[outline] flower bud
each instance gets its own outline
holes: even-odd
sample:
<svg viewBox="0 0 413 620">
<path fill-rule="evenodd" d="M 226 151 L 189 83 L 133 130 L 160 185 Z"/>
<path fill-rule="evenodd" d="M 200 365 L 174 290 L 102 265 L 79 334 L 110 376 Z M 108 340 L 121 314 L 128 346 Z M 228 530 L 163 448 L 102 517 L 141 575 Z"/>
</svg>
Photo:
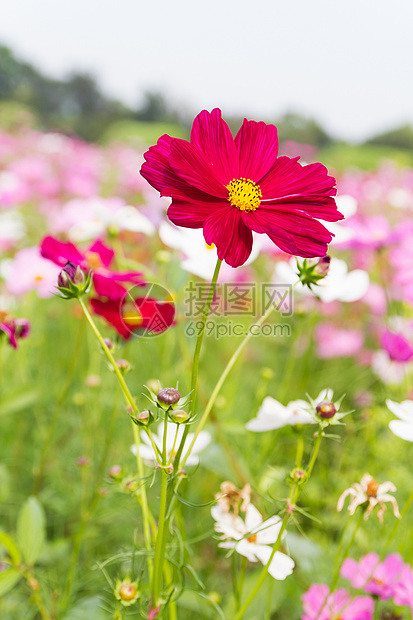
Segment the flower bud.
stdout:
<svg viewBox="0 0 413 620">
<path fill-rule="evenodd" d="M 115 595 L 118 600 L 120 600 L 123 605 L 126 606 L 132 605 L 139 597 L 139 593 L 136 582 L 132 582 L 127 578 L 122 582 L 118 582 L 116 586 Z"/>
<path fill-rule="evenodd" d="M 163 388 L 158 392 L 157 397 L 158 402 L 162 408 L 171 406 L 177 403 L 180 399 L 180 394 L 178 390 L 174 388 Z"/>
<path fill-rule="evenodd" d="M 58 276 L 58 288 L 63 298 L 67 299 L 78 298 L 84 294 L 88 290 L 90 283 L 90 274 L 85 274 L 79 266 L 70 261 L 68 261 L 65 266 L 60 272 Z"/>
<path fill-rule="evenodd" d="M 136 420 L 142 424 L 147 424 L 149 421 L 151 417 L 151 413 L 149 410 L 145 410 L 141 412 L 136 416 Z"/>
<path fill-rule="evenodd" d="M 103 339 L 106 346 L 109 350 L 112 350 L 114 347 L 113 341 L 109 338 L 105 338 Z"/>
<path fill-rule="evenodd" d="M 80 467 L 84 467 L 88 465 L 90 461 L 89 457 L 85 456 L 80 456 L 82 457 L 78 457 L 77 461 L 77 465 Z"/>
<path fill-rule="evenodd" d="M 119 359 L 115 362 L 120 371 L 121 370 L 122 373 L 126 373 L 131 367 L 131 365 L 129 361 L 125 359 Z"/>
<path fill-rule="evenodd" d="M 324 277 L 326 276 L 329 270 L 331 260 L 331 256 L 326 256 L 322 258 L 321 258 L 319 262 L 315 265 L 314 272 L 317 275 Z"/>
<path fill-rule="evenodd" d="M 331 419 L 338 412 L 334 403 L 329 401 L 321 401 L 316 407 L 316 411 L 319 417 L 323 419 Z"/>
<path fill-rule="evenodd" d="M 121 465 L 114 465 L 109 469 L 108 474 L 108 476 L 114 480 L 117 480 L 121 478 L 123 473 L 123 469 Z"/>
<path fill-rule="evenodd" d="M 183 423 L 187 421 L 189 417 L 189 414 L 185 411 L 181 409 L 177 409 L 170 412 L 169 416 L 173 422 L 179 424 Z"/>
</svg>

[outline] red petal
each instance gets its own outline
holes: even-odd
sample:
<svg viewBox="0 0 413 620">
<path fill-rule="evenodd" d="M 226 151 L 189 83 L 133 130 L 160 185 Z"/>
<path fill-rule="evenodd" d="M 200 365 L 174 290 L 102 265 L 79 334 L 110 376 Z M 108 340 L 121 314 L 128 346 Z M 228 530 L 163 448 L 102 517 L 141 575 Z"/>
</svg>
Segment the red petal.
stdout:
<svg viewBox="0 0 413 620">
<path fill-rule="evenodd" d="M 112 300 L 122 300 L 127 292 L 127 289 L 116 282 L 115 282 L 113 278 L 95 272 L 93 275 L 93 282 L 96 293 L 100 296 Z"/>
<path fill-rule="evenodd" d="M 169 328 L 174 322 L 175 310 L 174 305 L 168 302 L 160 302 L 152 298 L 137 298 L 134 303 L 143 319 L 141 328 L 146 329 L 155 333 L 161 333 Z"/>
<path fill-rule="evenodd" d="M 82 265 L 85 260 L 84 256 L 79 251 L 74 244 L 67 242 L 62 242 L 50 236 L 46 236 L 43 240 L 40 247 L 41 255 L 58 265 L 64 267 L 68 261 L 70 261 L 77 265 Z"/>
<path fill-rule="evenodd" d="M 333 236 L 322 224 L 303 213 L 264 209 L 260 208 L 256 211 L 248 213 L 243 213 L 244 222 L 253 230 L 259 233 L 265 233 L 284 251 L 291 254 L 303 257 L 312 257 L 325 256 L 327 252 L 327 246 Z"/>
<path fill-rule="evenodd" d="M 94 313 L 102 317 L 115 328 L 118 333 L 127 341 L 132 336 L 132 332 L 123 322 L 121 314 L 121 306 L 119 301 L 111 300 L 105 302 L 98 299 L 91 299 L 90 302 Z"/>
<path fill-rule="evenodd" d="M 216 108 L 210 113 L 204 110 L 195 118 L 191 133 L 191 143 L 204 153 L 209 162 L 213 165 L 215 175 L 225 186 L 234 178 L 239 178 L 238 154 L 231 131 L 225 122 L 221 119 L 221 111 Z"/>
<path fill-rule="evenodd" d="M 321 164 L 317 163 L 304 166 L 297 162 L 298 158 L 291 159 L 285 156 L 277 159 L 272 168 L 264 178 L 260 180 L 260 185 L 263 196 L 263 201 L 278 201 L 283 198 L 294 197 L 321 196 L 334 196 L 336 193 L 335 185 L 336 181 L 333 177 L 328 176 L 326 167 Z"/>
<path fill-rule="evenodd" d="M 219 179 L 212 164 L 208 160 L 206 156 L 194 145 L 184 140 L 174 139 L 171 145 L 171 153 L 169 157 L 169 163 L 173 171 L 184 181 L 209 195 L 222 198 L 226 198 L 228 195 L 224 180 Z"/>
<path fill-rule="evenodd" d="M 274 125 L 268 125 L 262 122 L 249 121 L 245 118 L 243 124 L 235 138 L 235 142 L 238 148 L 240 165 L 239 176 L 246 178 L 258 183 L 263 176 L 269 171 L 276 161 L 278 152 L 278 143 L 277 130 Z"/>
<path fill-rule="evenodd" d="M 245 263 L 251 253 L 253 240 L 251 230 L 243 223 L 240 211 L 234 207 L 228 206 L 218 210 L 205 221 L 204 228 L 204 236 L 208 245 L 215 244 L 217 248 L 218 258 L 225 260 L 231 267 L 237 267 Z"/>
<path fill-rule="evenodd" d="M 171 206 L 168 209 L 167 214 L 170 220 L 176 225 L 191 228 L 198 228 L 203 227 L 205 220 L 210 216 L 214 214 L 217 210 L 227 206 L 227 202 L 210 199 L 206 202 L 177 199 L 173 199 Z"/>
</svg>

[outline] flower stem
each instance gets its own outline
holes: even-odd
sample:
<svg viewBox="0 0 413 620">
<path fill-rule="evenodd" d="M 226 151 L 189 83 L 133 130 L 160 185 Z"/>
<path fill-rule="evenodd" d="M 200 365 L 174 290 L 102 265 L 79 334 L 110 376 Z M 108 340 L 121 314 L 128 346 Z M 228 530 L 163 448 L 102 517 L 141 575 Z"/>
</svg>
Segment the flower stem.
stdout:
<svg viewBox="0 0 413 620">
<path fill-rule="evenodd" d="M 257 330 L 269 317 L 275 308 L 275 306 L 271 305 L 258 321 L 251 325 L 248 331 L 248 333 L 233 354 L 222 373 L 216 385 L 206 406 L 203 414 L 196 430 L 191 444 L 182 462 L 182 467 L 183 467 L 193 448 L 196 440 L 198 436 L 205 424 L 211 411 L 217 397 L 226 379 L 239 357 L 245 347 L 253 336 L 257 334 Z M 288 290 L 278 304 L 280 306 L 290 291 Z M 296 285 L 294 284 L 292 288 Z"/>
<path fill-rule="evenodd" d="M 205 330 L 206 322 L 208 317 L 215 292 L 220 269 L 221 268 L 222 260 L 218 259 L 216 265 L 209 289 L 208 296 L 204 307 L 201 322 L 202 320 L 202 326 L 197 338 L 192 365 L 191 382 L 190 391 L 192 400 L 191 415 L 194 413 L 196 405 L 197 388 L 200 356 Z M 188 435 L 190 426 L 186 425 L 180 444 L 178 448 L 174 463 L 174 472 L 178 470 L 179 465 L 186 439 Z"/>
<path fill-rule="evenodd" d="M 276 541 L 274 544 L 271 555 L 267 563 L 264 567 L 259 578 L 242 607 L 234 618 L 234 620 L 241 620 L 241 619 L 262 586 L 268 573 L 269 568 L 273 559 L 281 544 L 283 534 L 286 529 L 290 518 L 293 511 L 288 509 L 282 521 L 282 524 Z M 315 464 L 319 450 L 323 433 L 320 426 L 306 473 L 307 474 L 305 480 L 301 484 L 297 483 L 291 489 L 287 503 L 288 508 L 293 507 L 296 503 L 304 488 L 307 483 Z"/>
<path fill-rule="evenodd" d="M 114 370 L 127 403 L 132 409 L 135 415 L 138 413 L 138 408 L 126 383 L 122 373 L 117 365 L 115 360 L 111 352 L 107 346 L 101 334 L 88 310 L 88 309 L 82 298 L 78 298 L 79 303 L 85 315 L 103 350 Z M 148 571 L 150 575 L 152 571 L 150 555 L 152 547 L 151 541 L 150 524 L 151 517 L 147 499 L 145 486 L 142 484 L 139 489 L 140 504 L 142 509 L 145 546 L 148 552 Z M 140 441 L 139 433 L 135 424 L 131 422 L 133 428 L 133 432 L 136 449 L 136 458 L 139 478 L 144 481 L 144 471 L 143 464 L 139 449 Z"/>
<path fill-rule="evenodd" d="M 159 512 L 158 530 L 157 532 L 154 562 L 154 570 L 152 582 L 152 599 L 151 604 L 152 608 L 157 608 L 161 602 L 159 601 L 162 583 L 162 577 L 163 567 L 166 545 L 167 531 L 164 537 L 165 525 L 169 525 L 169 519 L 167 524 L 165 521 L 167 506 L 167 497 L 168 475 L 166 471 L 162 468 L 161 470 L 161 492 Z"/>
</svg>

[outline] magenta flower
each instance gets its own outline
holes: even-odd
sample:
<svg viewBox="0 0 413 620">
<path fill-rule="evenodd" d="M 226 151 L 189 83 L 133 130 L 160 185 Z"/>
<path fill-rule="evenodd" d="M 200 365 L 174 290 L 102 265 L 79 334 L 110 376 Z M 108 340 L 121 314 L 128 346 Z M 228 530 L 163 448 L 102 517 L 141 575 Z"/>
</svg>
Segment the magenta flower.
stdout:
<svg viewBox="0 0 413 620">
<path fill-rule="evenodd" d="M 338 589 L 330 595 L 328 586 L 323 584 L 313 584 L 306 593 L 302 596 L 304 612 L 300 620 L 372 620 L 374 611 L 374 602 L 372 598 L 364 596 L 359 596 L 354 598 L 344 589 Z"/>
<path fill-rule="evenodd" d="M 412 359 L 413 355 L 413 349 L 407 340 L 401 335 L 386 329 L 380 334 L 380 343 L 382 347 L 387 353 L 390 359 L 397 362 L 406 362 Z"/>
<path fill-rule="evenodd" d="M 251 254 L 253 238 L 252 231 L 265 234 L 284 252 L 304 257 L 318 257 L 327 255 L 327 246 L 333 236 L 318 220 L 333 222 L 344 218 L 338 211 L 333 197 L 336 193 L 334 178 L 329 176 L 325 167 L 318 163 L 303 166 L 298 163 L 298 158 L 278 157 L 278 140 L 276 126 L 245 120 L 234 140 L 227 124 L 221 119 L 221 110 L 215 109 L 210 113 L 204 110 L 195 118 L 189 142 L 164 135 L 145 155 L 146 160 L 141 169 L 142 176 L 163 195 L 173 198 L 167 215 L 175 225 L 191 228 L 202 228 L 206 243 L 217 247 L 218 257 L 233 267 L 241 266 Z"/>
<path fill-rule="evenodd" d="M 339 357 L 348 357 L 357 355 L 362 350 L 364 342 L 364 336 L 360 330 L 350 329 L 341 329 L 330 323 L 320 323 L 317 327 L 315 333 L 315 339 L 317 347 L 317 354 L 322 359 L 327 359 Z"/>
<path fill-rule="evenodd" d="M 355 588 L 377 596 L 383 600 L 387 600 L 393 597 L 395 592 L 395 588 L 399 581 L 400 575 L 404 567 L 404 563 L 399 554 L 390 554 L 381 564 L 378 554 L 374 553 L 370 553 L 362 557 L 358 563 L 353 559 L 347 558 L 343 563 L 340 574 L 350 581 L 351 585 Z"/>
<path fill-rule="evenodd" d="M 394 602 L 396 605 L 407 606 L 411 608 L 413 614 L 413 569 L 406 564 L 401 572 L 399 583 L 395 587 L 394 598 Z"/>
<path fill-rule="evenodd" d="M 17 340 L 21 338 L 25 338 L 29 335 L 30 329 L 30 322 L 26 319 L 15 319 L 11 317 L 6 313 L 0 310 L 0 332 L 4 333 L 8 339 L 8 343 L 14 348 L 17 349 Z"/>
<path fill-rule="evenodd" d="M 105 297 L 111 300 L 119 300 L 123 298 L 126 292 L 126 288 L 118 283 L 125 282 L 140 286 L 146 285 L 140 272 L 116 272 L 109 269 L 114 257 L 114 251 L 106 246 L 100 241 L 95 241 L 83 254 L 74 244 L 67 242 L 62 242 L 52 237 L 48 236 L 41 242 L 41 252 L 42 256 L 52 261 L 63 268 L 68 261 L 79 267 L 86 272 L 93 270 L 93 282 L 96 293 L 100 296 Z"/>
</svg>

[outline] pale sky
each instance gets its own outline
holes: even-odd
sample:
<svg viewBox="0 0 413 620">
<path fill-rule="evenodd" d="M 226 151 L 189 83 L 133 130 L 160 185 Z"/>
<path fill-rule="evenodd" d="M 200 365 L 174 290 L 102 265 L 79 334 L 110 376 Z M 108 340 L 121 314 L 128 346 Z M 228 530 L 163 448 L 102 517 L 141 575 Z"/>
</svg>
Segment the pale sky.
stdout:
<svg viewBox="0 0 413 620">
<path fill-rule="evenodd" d="M 0 41 L 10 46 L 21 58 L 31 62 L 51 77 L 63 77 L 72 70 L 88 71 L 95 74 L 105 92 L 132 105 L 139 104 L 142 92 L 149 89 L 161 91 L 194 114 L 205 108 L 221 107 L 224 114 L 240 114 L 256 120 L 271 120 L 290 109 L 312 116 L 337 137 L 352 140 L 364 139 L 373 134 L 413 120 L 413 0 L 231 0 L 62 0 L 1 0 Z"/>
</svg>

